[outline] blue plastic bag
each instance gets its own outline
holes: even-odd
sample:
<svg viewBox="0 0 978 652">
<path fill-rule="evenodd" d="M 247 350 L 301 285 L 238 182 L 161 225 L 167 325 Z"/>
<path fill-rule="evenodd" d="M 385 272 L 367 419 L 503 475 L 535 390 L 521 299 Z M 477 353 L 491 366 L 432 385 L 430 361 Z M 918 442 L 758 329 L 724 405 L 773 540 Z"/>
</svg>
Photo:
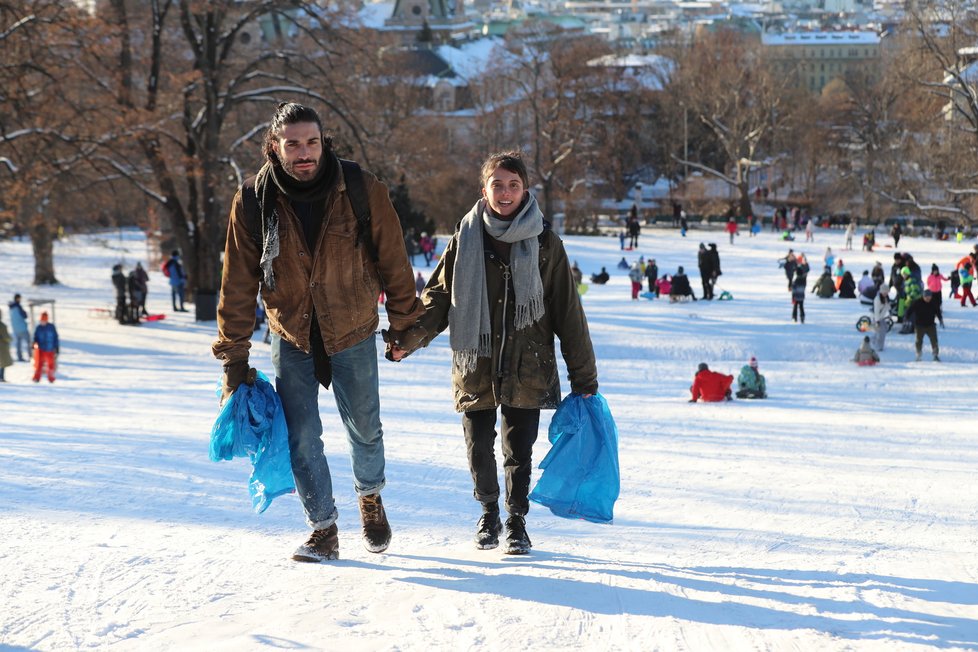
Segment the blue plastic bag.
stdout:
<svg viewBox="0 0 978 652">
<path fill-rule="evenodd" d="M 561 401 L 551 421 L 548 437 L 553 446 L 538 467 L 544 470 L 528 499 L 547 507 L 557 516 L 582 519 L 599 523 L 610 523 L 613 519 L 613 508 L 620 491 L 620 475 L 618 457 L 618 430 L 605 399 L 600 393 L 585 399 L 581 394 L 571 394 Z"/>
<path fill-rule="evenodd" d="M 260 514 L 269 506 L 274 498 L 286 493 L 293 492 L 295 488 L 291 465 L 287 427 L 280 399 L 265 375 L 259 371 L 254 385 L 242 384 L 224 404 L 212 428 L 209 454 L 211 461 L 230 460 L 236 457 L 249 457 L 253 468 L 248 487 L 255 512 Z"/>
</svg>

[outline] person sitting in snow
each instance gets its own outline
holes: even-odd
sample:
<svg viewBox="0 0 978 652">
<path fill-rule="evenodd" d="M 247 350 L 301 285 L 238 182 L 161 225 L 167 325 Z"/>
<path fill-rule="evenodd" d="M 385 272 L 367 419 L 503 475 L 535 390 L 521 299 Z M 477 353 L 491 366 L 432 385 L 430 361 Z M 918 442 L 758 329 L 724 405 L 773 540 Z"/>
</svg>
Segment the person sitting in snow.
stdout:
<svg viewBox="0 0 978 652">
<path fill-rule="evenodd" d="M 843 274 L 839 288 L 839 298 L 848 299 L 856 299 L 856 286 L 853 278 L 851 272 L 847 270 Z"/>
<path fill-rule="evenodd" d="M 869 336 L 864 336 L 862 344 L 857 350 L 852 360 L 860 366 L 873 366 L 879 363 L 880 359 L 878 354 L 872 347 Z"/>
<path fill-rule="evenodd" d="M 693 301 L 697 300 L 690 286 L 688 278 L 684 272 L 683 266 L 679 266 L 676 274 L 672 278 L 672 282 L 670 290 L 670 300 L 673 302 L 684 300 L 688 295 Z"/>
<path fill-rule="evenodd" d="M 812 293 L 816 293 L 820 298 L 832 298 L 837 290 L 831 274 L 831 269 L 829 266 L 825 266 L 823 272 L 816 282 L 811 291 Z"/>
<path fill-rule="evenodd" d="M 739 398 L 758 399 L 767 398 L 766 391 L 766 382 L 764 376 L 758 372 L 758 362 L 756 357 L 752 356 L 748 364 L 743 366 L 737 379 L 738 385 L 738 390 L 735 395 Z"/>
<path fill-rule="evenodd" d="M 596 274 L 592 274 L 590 278 L 593 283 L 602 285 L 606 283 L 610 277 L 607 272 L 605 267 L 601 267 L 601 272 Z"/>
<path fill-rule="evenodd" d="M 669 296 L 672 288 L 672 276 L 665 274 L 655 282 L 655 293 L 657 298 L 664 296 Z"/>
<path fill-rule="evenodd" d="M 694 403 L 699 399 L 706 402 L 732 401 L 731 388 L 734 379 L 732 375 L 723 374 L 709 370 L 708 366 L 705 362 L 701 362 L 690 389 L 692 397 L 689 402 Z"/>
<path fill-rule="evenodd" d="M 629 263 L 628 263 L 626 257 L 625 259 L 624 255 L 617 265 L 618 268 L 624 270 L 628 270 L 630 267 Z"/>
</svg>

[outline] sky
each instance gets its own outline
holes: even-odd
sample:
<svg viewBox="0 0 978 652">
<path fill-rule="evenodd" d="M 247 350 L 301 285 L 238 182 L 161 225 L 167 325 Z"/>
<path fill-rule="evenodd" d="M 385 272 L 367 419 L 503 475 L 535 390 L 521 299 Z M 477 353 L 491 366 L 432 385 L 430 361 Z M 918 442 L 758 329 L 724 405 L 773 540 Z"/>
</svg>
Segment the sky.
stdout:
<svg viewBox="0 0 978 652">
<path fill-rule="evenodd" d="M 534 550 L 524 558 L 477 550 L 472 541 L 481 506 L 473 499 L 459 415 L 453 411 L 447 333 L 399 364 L 379 360 L 388 476 L 383 497 L 394 533 L 389 551 L 375 555 L 363 549 L 347 449 L 330 392 L 321 392 L 320 405 L 339 514 L 340 560 L 318 565 L 294 563 L 289 555 L 309 534 L 296 496 L 281 496 L 260 516 L 250 509 L 247 460 L 208 461 L 209 431 L 217 415 L 220 366 L 209 351 L 217 326 L 171 310 L 167 283 L 138 230 L 69 236 L 55 244 L 56 287 L 32 287 L 33 261 L 29 241 L 0 241 L 0 308 L 9 327 L 7 304 L 15 291 L 29 299 L 51 299 L 62 343 L 57 381 L 32 384 L 27 363 L 14 363 L 0 387 L 0 650 L 644 650 L 978 650 L 978 434 L 968 413 L 973 395 L 978 310 L 944 299 L 946 328 L 939 331 L 942 362 L 913 362 L 913 336 L 890 332 L 880 366 L 860 367 L 849 361 L 862 338 L 854 323 L 869 310 L 854 300 L 808 298 L 805 325 L 792 323 L 786 281 L 776 262 L 790 246 L 769 232 L 735 238 L 694 225 L 687 238 L 670 228 L 644 228 L 637 251 L 620 252 L 618 238 L 567 236 L 565 246 L 587 275 L 606 265 L 613 278 L 582 295 L 598 363 L 599 384 L 620 430 L 621 493 L 611 525 L 563 519 L 534 504 L 526 522 Z M 614 267 L 621 256 L 655 258 L 662 273 L 684 264 L 699 297 L 695 252 L 700 241 L 718 243 L 728 302 L 632 300 L 626 273 Z M 769 400 L 688 404 L 690 382 L 698 362 L 734 376 L 753 355 L 767 379 Z M 137 327 L 119 325 L 104 315 L 113 303 L 111 265 L 140 261 L 150 270 L 148 309 L 166 318 Z M 894 251 L 888 236 L 876 252 L 844 251 L 843 231 L 816 229 L 814 243 L 789 243 L 816 264 L 830 245 L 857 278 L 878 259 L 888 268 Z M 934 262 L 946 273 L 974 244 L 905 237 L 900 243 L 927 271 Z M 273 377 L 268 348 L 258 332 L 252 350 L 252 364 Z M 534 462 L 546 455 L 549 412 L 544 414 Z"/>
</svg>

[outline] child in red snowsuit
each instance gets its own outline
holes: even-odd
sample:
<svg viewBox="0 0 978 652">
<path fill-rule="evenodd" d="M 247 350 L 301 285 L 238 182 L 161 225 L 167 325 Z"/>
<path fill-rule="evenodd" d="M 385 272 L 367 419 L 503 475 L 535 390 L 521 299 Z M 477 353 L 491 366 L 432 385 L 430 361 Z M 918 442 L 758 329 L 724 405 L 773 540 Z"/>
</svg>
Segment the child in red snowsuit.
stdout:
<svg viewBox="0 0 978 652">
<path fill-rule="evenodd" d="M 706 402 L 717 402 L 725 400 L 732 400 L 731 393 L 731 387 L 734 377 L 709 370 L 706 363 L 700 363 L 692 385 L 690 389 L 692 396 L 689 402 L 696 402 L 699 398 Z"/>
</svg>

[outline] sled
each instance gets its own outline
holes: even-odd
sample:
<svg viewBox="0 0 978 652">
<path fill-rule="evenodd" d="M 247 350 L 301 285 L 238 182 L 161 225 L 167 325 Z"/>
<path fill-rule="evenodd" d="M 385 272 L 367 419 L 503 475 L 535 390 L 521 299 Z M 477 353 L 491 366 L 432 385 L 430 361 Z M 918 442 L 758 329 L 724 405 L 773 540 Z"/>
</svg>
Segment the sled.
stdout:
<svg viewBox="0 0 978 652">
<path fill-rule="evenodd" d="M 580 296 L 581 295 L 582 296 L 587 293 L 589 286 L 588 284 L 584 283 L 579 283 L 577 287 Z"/>
<path fill-rule="evenodd" d="M 856 327 L 857 331 L 864 333 L 874 329 L 873 323 L 870 317 L 864 315 L 859 318 L 856 323 Z M 893 325 L 893 320 L 888 317 L 882 320 L 887 332 L 889 332 Z"/>
<path fill-rule="evenodd" d="M 646 291 L 639 294 L 639 297 L 650 300 L 654 300 L 656 297 L 654 293 Z"/>
<path fill-rule="evenodd" d="M 94 318 L 114 318 L 114 309 L 110 308 L 98 307 L 93 307 L 88 309 L 88 316 Z"/>
<path fill-rule="evenodd" d="M 164 314 L 151 314 L 143 317 L 142 319 L 149 322 L 158 321 L 165 319 L 166 315 Z"/>
</svg>

